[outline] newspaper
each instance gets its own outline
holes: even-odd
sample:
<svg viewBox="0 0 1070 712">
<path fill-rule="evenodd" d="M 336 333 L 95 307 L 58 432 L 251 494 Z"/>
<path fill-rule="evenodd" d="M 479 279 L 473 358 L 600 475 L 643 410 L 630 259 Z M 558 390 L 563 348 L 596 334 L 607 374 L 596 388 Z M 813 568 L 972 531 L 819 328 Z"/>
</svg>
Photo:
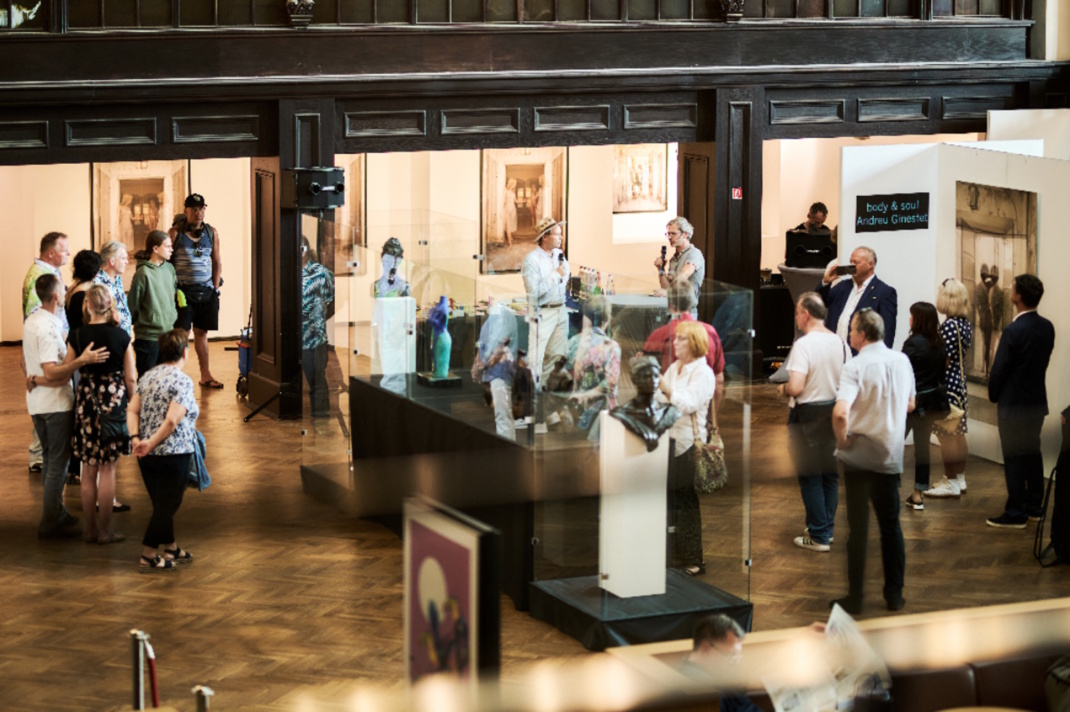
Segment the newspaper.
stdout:
<svg viewBox="0 0 1070 712">
<path fill-rule="evenodd" d="M 862 635 L 855 622 L 838 604 L 831 612 L 822 637 L 813 636 L 790 643 L 785 650 L 772 661 L 771 672 L 762 675 L 762 681 L 774 705 L 777 712 L 830 712 L 853 709 L 855 696 L 890 689 L 891 679 L 886 666 Z"/>
</svg>

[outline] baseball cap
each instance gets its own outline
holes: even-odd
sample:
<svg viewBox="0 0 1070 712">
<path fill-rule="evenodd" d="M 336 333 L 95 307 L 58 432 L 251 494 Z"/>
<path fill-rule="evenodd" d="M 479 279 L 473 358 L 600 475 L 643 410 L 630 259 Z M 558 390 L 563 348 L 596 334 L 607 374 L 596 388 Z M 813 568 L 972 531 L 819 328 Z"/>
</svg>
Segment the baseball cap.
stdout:
<svg viewBox="0 0 1070 712">
<path fill-rule="evenodd" d="M 185 200 L 184 206 L 187 208 L 196 208 L 207 207 L 204 199 L 202 195 L 195 193 L 188 196 Z"/>
</svg>

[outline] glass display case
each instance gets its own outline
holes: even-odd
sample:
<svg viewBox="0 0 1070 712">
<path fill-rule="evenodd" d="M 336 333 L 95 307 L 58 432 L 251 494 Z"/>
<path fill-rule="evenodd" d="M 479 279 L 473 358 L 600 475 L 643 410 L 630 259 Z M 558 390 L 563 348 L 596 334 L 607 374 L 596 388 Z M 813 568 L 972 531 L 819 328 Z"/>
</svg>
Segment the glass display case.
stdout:
<svg viewBox="0 0 1070 712">
<path fill-rule="evenodd" d="M 714 398 L 694 407 L 698 430 L 712 416 L 722 441 L 728 480 L 701 494 L 679 475 L 680 460 L 666 432 L 653 460 L 628 459 L 644 454 L 643 441 L 604 412 L 631 402 L 640 393 L 632 358 L 645 353 L 668 375 L 674 360 L 674 334 L 687 308 L 657 290 L 656 275 L 618 274 L 602 282 L 579 268 L 569 281 L 562 320 L 529 303 L 521 274 L 482 274 L 471 245 L 478 244 L 478 225 L 458 218 L 420 211 L 368 214 L 366 245 L 358 228 L 312 220 L 305 232 L 333 238 L 335 301 L 329 328 L 333 348 L 327 361 L 329 417 L 312 417 L 314 406 L 306 397 L 305 478 L 329 481 L 328 497 L 359 515 L 397 515 L 404 497 L 419 492 L 474 515 L 503 531 L 503 589 L 517 603 L 594 647 L 646 640 L 672 618 L 672 636 L 687 637 L 696 614 L 724 610 L 749 625 L 750 507 L 749 436 L 753 298 L 750 290 L 707 280 L 698 297 L 699 316 L 717 335 L 702 325 L 691 339 L 699 352 L 713 346 Z M 531 363 L 541 330 L 560 320 L 568 325 L 558 362 Z M 653 593 L 630 595 L 617 585 L 632 569 L 661 572 L 644 578 L 664 581 Z M 700 554 L 681 559 L 684 540 Z M 571 629 L 561 621 L 585 619 L 583 630 Z M 686 379 L 675 373 L 669 379 L 686 392 Z"/>
</svg>

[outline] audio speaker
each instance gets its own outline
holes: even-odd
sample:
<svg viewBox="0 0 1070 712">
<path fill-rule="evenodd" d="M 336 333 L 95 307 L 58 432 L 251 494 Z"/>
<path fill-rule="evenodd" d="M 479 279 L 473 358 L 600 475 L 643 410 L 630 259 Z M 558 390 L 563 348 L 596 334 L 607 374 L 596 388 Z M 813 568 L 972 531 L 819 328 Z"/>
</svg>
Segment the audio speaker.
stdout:
<svg viewBox="0 0 1070 712">
<path fill-rule="evenodd" d="M 335 167 L 316 167 L 283 170 L 281 178 L 281 207 L 285 208 L 309 210 L 323 210 L 336 208 L 344 206 L 345 188 L 344 169 Z"/>
</svg>

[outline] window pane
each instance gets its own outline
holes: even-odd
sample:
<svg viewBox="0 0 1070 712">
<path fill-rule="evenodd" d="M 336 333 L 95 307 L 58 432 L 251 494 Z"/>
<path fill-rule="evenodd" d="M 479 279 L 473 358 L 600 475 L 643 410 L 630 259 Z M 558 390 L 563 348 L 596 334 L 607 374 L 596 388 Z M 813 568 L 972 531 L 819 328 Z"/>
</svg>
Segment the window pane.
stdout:
<svg viewBox="0 0 1070 712">
<path fill-rule="evenodd" d="M 628 11 L 630 20 L 652 20 L 656 19 L 656 5 L 655 0 L 629 0 Z"/>
<path fill-rule="evenodd" d="M 525 0 L 525 21 L 549 22 L 554 20 L 553 9 L 553 0 Z"/>
<path fill-rule="evenodd" d="M 690 19 L 690 4 L 689 0 L 662 0 L 661 5 L 661 18 L 664 20 L 685 20 Z"/>
<path fill-rule="evenodd" d="M 858 0 L 835 0 L 834 9 L 834 13 L 835 17 L 858 17 Z"/>
<path fill-rule="evenodd" d="M 101 25 L 100 10 L 98 2 L 86 2 L 68 4 L 68 23 L 70 28 L 99 28 Z"/>
<path fill-rule="evenodd" d="M 586 19 L 586 0 L 559 0 L 558 4 L 559 20 L 564 21 L 582 21 Z"/>
<path fill-rule="evenodd" d="M 284 26 L 289 25 L 288 13 L 284 10 L 284 4 L 275 0 L 254 0 L 254 21 L 257 26 Z M 319 19 L 321 15 L 319 8 L 314 9 L 314 21 Z"/>
<path fill-rule="evenodd" d="M 141 0 L 141 27 L 154 27 L 169 26 L 172 24 L 171 13 L 171 4 L 170 0 Z"/>
<path fill-rule="evenodd" d="M 620 5 L 619 0 L 592 0 L 592 19 L 601 21 L 610 20 L 620 20 Z"/>
<path fill-rule="evenodd" d="M 933 0 L 933 13 L 935 17 L 948 16 L 952 15 L 952 0 Z"/>
<path fill-rule="evenodd" d="M 210 26 L 215 24 L 215 21 L 212 0 L 182 0 L 180 7 L 180 26 Z"/>
<path fill-rule="evenodd" d="M 487 16 L 487 20 L 491 22 L 517 22 L 517 4 L 516 0 L 488 0 Z"/>
<path fill-rule="evenodd" d="M 315 17 L 317 21 L 321 23 L 334 24 L 337 22 L 337 4 L 338 0 L 319 0 L 316 4 Z"/>
<path fill-rule="evenodd" d="M 862 17 L 884 17 L 885 15 L 884 0 L 862 0 Z"/>
<path fill-rule="evenodd" d="M 108 27 L 135 27 L 135 6 L 136 0 L 111 0 L 105 4 L 105 25 Z"/>
<path fill-rule="evenodd" d="M 228 2 L 219 4 L 219 25 L 236 25 L 248 26 L 252 24 L 251 5 L 247 2 Z"/>
<path fill-rule="evenodd" d="M 449 13 L 448 0 L 420 0 L 417 4 L 417 21 L 423 23 L 444 23 L 449 21 Z"/>
<path fill-rule="evenodd" d="M 799 5 L 798 16 L 805 18 L 817 18 L 826 17 L 826 7 L 825 0 L 799 0 Z"/>
<path fill-rule="evenodd" d="M 723 15 L 719 0 L 694 0 L 692 4 L 692 15 L 693 19 L 720 19 Z"/>
<path fill-rule="evenodd" d="M 403 0 L 376 0 L 378 11 L 378 23 L 409 23 L 408 3 Z"/>
<path fill-rule="evenodd" d="M 998 0 L 981 0 L 980 3 L 979 13 L 982 15 L 991 16 L 1001 16 L 1000 1 Z"/>
<path fill-rule="evenodd" d="M 910 0 L 888 0 L 887 5 L 888 15 L 896 17 L 909 17 L 913 16 Z"/>
<path fill-rule="evenodd" d="M 751 18 L 758 18 L 763 17 L 762 11 L 763 9 L 762 3 L 752 0 L 744 5 L 744 17 Z"/>
<path fill-rule="evenodd" d="M 794 0 L 766 0 L 766 16 L 769 18 L 788 18 L 794 16 Z"/>
<path fill-rule="evenodd" d="M 978 15 L 978 4 L 977 0 L 956 0 L 955 15 Z"/>
<path fill-rule="evenodd" d="M 342 0 L 342 9 L 341 22 L 348 23 L 371 24 L 373 18 L 372 9 L 374 0 Z M 183 0 L 183 8 L 185 4 L 189 0 Z"/>
<path fill-rule="evenodd" d="M 483 22 L 483 4 L 482 0 L 452 0 L 452 14 L 453 22 Z"/>
</svg>

